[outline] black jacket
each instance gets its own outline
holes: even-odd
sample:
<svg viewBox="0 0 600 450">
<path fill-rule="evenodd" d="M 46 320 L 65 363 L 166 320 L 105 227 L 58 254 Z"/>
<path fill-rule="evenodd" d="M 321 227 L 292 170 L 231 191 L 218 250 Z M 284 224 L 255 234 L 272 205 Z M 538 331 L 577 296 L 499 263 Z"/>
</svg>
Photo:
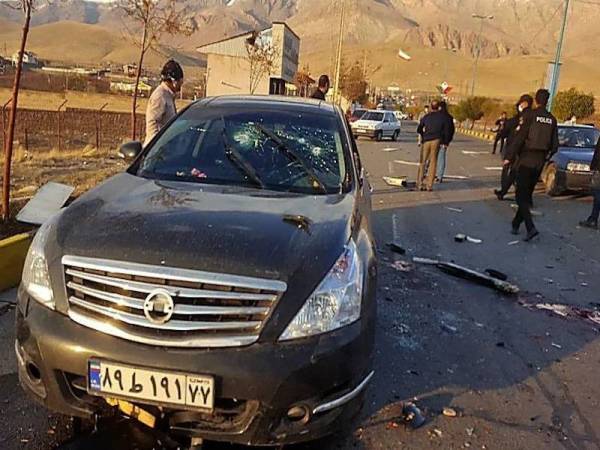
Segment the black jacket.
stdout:
<svg viewBox="0 0 600 450">
<path fill-rule="evenodd" d="M 451 141 L 447 115 L 440 111 L 435 111 L 429 113 L 422 118 L 417 128 L 417 132 L 422 138 L 422 143 L 439 139 L 443 143 Z"/>
<path fill-rule="evenodd" d="M 598 142 L 596 145 L 595 150 L 592 161 L 590 165 L 590 169 L 593 171 L 600 171 L 600 138 Z"/>
<path fill-rule="evenodd" d="M 442 145 L 444 145 L 448 146 L 452 141 L 454 139 L 455 131 L 454 119 L 452 115 L 447 112 L 443 112 L 441 113 L 445 115 L 447 122 L 447 133 L 446 138 L 442 141 Z"/>
<path fill-rule="evenodd" d="M 312 94 L 311 98 L 321 100 L 325 100 L 325 94 L 319 89 L 318 89 Z"/>
<path fill-rule="evenodd" d="M 518 157 L 519 161 L 519 165 L 530 167 L 539 167 L 543 165 L 547 158 L 554 154 L 558 149 L 558 128 L 556 118 L 543 107 L 532 110 L 527 110 L 522 114 L 513 139 L 507 152 L 507 159 L 513 161 Z"/>
</svg>

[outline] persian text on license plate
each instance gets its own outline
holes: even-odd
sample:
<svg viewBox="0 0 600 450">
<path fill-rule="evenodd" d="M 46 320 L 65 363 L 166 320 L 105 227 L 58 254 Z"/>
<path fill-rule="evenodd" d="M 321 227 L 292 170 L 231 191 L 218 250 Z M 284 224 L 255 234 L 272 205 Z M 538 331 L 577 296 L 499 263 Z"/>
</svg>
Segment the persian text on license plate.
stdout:
<svg viewBox="0 0 600 450">
<path fill-rule="evenodd" d="M 186 374 L 133 367 L 100 360 L 90 360 L 88 366 L 88 389 L 91 394 L 123 397 L 162 404 L 184 405 L 189 407 L 212 410 L 214 405 L 214 379 L 210 376 Z"/>
</svg>

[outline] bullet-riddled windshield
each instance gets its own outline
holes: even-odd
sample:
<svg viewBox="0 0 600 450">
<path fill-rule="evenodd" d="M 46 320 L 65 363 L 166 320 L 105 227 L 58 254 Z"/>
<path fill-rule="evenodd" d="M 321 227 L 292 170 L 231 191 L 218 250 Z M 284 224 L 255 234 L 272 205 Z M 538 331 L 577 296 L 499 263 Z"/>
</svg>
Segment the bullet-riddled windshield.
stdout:
<svg viewBox="0 0 600 450">
<path fill-rule="evenodd" d="M 139 166 L 138 175 L 151 178 L 218 184 L 234 184 L 253 185 L 259 188 L 311 193 L 332 193 L 341 191 L 347 179 L 347 162 L 344 149 L 342 129 L 334 116 L 319 114 L 304 114 L 281 111 L 260 111 L 225 112 L 217 108 L 208 108 L 200 113 L 197 109 L 186 112 L 169 126 L 144 156 Z"/>
</svg>

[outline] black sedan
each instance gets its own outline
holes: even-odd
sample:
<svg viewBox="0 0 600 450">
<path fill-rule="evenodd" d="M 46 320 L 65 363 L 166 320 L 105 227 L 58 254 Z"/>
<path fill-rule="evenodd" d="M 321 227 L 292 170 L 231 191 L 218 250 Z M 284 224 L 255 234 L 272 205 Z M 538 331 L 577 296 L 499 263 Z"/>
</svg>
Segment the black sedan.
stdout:
<svg viewBox="0 0 600 450">
<path fill-rule="evenodd" d="M 347 121 L 339 108 L 320 102 L 268 97 L 226 97 L 205 99 L 186 108 L 143 149 L 140 143 L 125 144 L 120 154 L 133 161 L 129 169 L 88 192 L 40 228 L 29 251 L 18 296 L 15 345 L 22 388 L 50 410 L 73 416 L 92 418 L 110 406 L 183 440 L 205 439 L 257 445 L 276 445 L 316 439 L 349 424 L 359 411 L 372 373 L 375 320 L 376 264 L 369 189 Z"/>
</svg>

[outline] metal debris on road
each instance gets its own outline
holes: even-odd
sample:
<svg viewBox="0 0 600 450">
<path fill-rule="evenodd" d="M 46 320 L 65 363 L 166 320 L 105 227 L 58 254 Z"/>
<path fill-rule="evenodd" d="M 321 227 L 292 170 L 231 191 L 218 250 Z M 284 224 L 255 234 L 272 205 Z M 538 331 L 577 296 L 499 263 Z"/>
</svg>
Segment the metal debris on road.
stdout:
<svg viewBox="0 0 600 450">
<path fill-rule="evenodd" d="M 419 408 L 415 404 L 411 402 L 403 403 L 402 414 L 404 417 L 404 421 L 410 424 L 413 429 L 416 429 L 422 426 L 426 421 L 426 419 Z"/>
<path fill-rule="evenodd" d="M 444 179 L 464 180 L 466 180 L 470 178 L 471 177 L 460 175 L 444 175 Z"/>
<path fill-rule="evenodd" d="M 407 187 L 407 178 L 406 176 L 398 177 L 392 177 L 384 176 L 383 179 L 388 185 L 396 187 Z"/>
<path fill-rule="evenodd" d="M 492 277 L 503 281 L 507 281 L 508 279 L 508 275 L 504 274 L 504 273 L 494 269 L 489 268 L 485 270 L 486 273 Z"/>
<path fill-rule="evenodd" d="M 406 254 L 406 249 L 394 242 L 389 242 L 388 244 L 387 242 L 387 247 L 392 251 L 399 254 L 403 255 Z"/>
<path fill-rule="evenodd" d="M 480 244 L 484 241 L 480 240 L 482 239 L 474 238 L 473 237 L 460 233 L 456 235 L 455 234 L 454 240 L 457 242 L 463 242 L 467 241 L 471 243 Z"/>
<path fill-rule="evenodd" d="M 17 221 L 37 225 L 41 225 L 60 210 L 67 201 L 73 192 L 75 188 L 67 185 L 53 182 L 49 182 L 42 186 L 33 197 L 21 210 L 16 217 Z"/>
<path fill-rule="evenodd" d="M 485 167 L 485 170 L 490 171 L 502 171 L 503 169 L 503 167 Z"/>
<path fill-rule="evenodd" d="M 399 260 L 397 261 L 396 261 L 390 265 L 391 267 L 398 271 L 405 272 L 409 272 L 413 270 L 413 265 L 410 263 L 406 261 Z"/>
<path fill-rule="evenodd" d="M 463 211 L 464 210 L 460 208 L 450 207 L 446 207 L 447 210 L 459 213 L 462 213 Z"/>
<path fill-rule="evenodd" d="M 512 241 L 507 244 L 510 246 L 511 246 L 519 244 L 520 241 L 518 240 L 514 240 L 516 241 Z"/>
<path fill-rule="evenodd" d="M 582 319 L 592 323 L 595 325 L 600 325 L 600 310 L 594 309 L 584 308 L 572 305 L 548 303 L 534 303 L 524 300 L 520 300 L 519 304 L 524 307 L 533 310 L 540 310 L 547 311 L 566 319 Z"/>
<path fill-rule="evenodd" d="M 480 284 L 497 290 L 506 294 L 517 295 L 520 291 L 519 287 L 506 281 L 500 280 L 485 274 L 451 262 L 447 262 L 425 258 L 414 257 L 412 262 L 424 264 L 434 265 L 444 272 L 454 276 L 476 282 Z"/>
<path fill-rule="evenodd" d="M 451 417 L 457 417 L 457 412 L 455 409 L 448 407 L 444 407 L 442 412 L 444 416 Z"/>
<path fill-rule="evenodd" d="M 444 331 L 449 332 L 447 333 L 453 334 L 457 332 L 458 330 L 458 328 L 447 324 L 442 322 L 440 326 L 440 328 Z"/>
<path fill-rule="evenodd" d="M 554 347 L 558 349 L 562 349 L 562 346 L 559 344 L 553 342 L 550 344 Z"/>
</svg>

